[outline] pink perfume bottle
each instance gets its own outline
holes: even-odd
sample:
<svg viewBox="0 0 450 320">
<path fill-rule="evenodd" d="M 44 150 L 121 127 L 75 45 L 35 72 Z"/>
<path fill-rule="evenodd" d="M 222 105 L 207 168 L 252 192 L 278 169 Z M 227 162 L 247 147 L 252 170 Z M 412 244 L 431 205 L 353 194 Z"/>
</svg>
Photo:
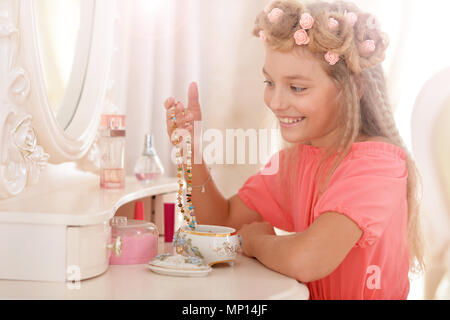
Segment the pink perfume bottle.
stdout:
<svg viewBox="0 0 450 320">
<path fill-rule="evenodd" d="M 108 189 L 121 189 L 125 187 L 125 138 L 126 134 L 125 127 L 125 115 L 101 115 L 101 126 L 99 144 L 101 156 L 100 184 L 101 188 Z"/>
<path fill-rule="evenodd" d="M 141 155 L 137 161 L 134 170 L 135 175 L 138 180 L 144 183 L 148 183 L 158 178 L 164 174 L 164 169 L 158 156 L 153 146 L 152 141 L 152 134 L 145 134 L 144 149 Z"/>
</svg>

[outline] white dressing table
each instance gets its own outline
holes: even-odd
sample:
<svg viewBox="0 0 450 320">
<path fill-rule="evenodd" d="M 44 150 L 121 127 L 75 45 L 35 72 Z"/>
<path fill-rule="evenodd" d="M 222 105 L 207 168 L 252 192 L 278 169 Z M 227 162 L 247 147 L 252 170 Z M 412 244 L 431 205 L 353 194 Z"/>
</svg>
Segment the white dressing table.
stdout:
<svg viewBox="0 0 450 320">
<path fill-rule="evenodd" d="M 31 300 L 35 299 L 68 300 L 171 300 L 309 300 L 309 292 L 306 286 L 292 279 L 266 268 L 256 260 L 248 258 L 239 254 L 233 268 L 226 264 L 214 266 L 211 274 L 203 278 L 182 278 L 165 276 L 153 273 L 143 265 L 127 266 L 112 266 L 101 276 L 79 282 L 56 283 L 46 282 L 10 281 L 0 280 L 0 299 L 22 299 Z M 159 243 L 159 253 L 171 252 L 172 244 L 165 244 L 161 236 Z"/>
<path fill-rule="evenodd" d="M 121 206 L 139 199 L 170 194 L 176 191 L 178 186 L 175 178 L 162 178 L 148 185 L 142 185 L 132 177 L 127 177 L 125 190 L 103 190 L 99 188 L 99 177 L 93 173 L 77 171 L 73 163 L 58 166 L 50 166 L 41 176 L 41 184 L 27 189 L 19 196 L 0 202 L 0 230 L 5 221 L 22 226 L 34 225 L 30 234 L 18 234 L 19 237 L 28 237 L 30 242 L 24 243 L 42 242 L 42 250 L 34 255 L 23 246 L 24 240 L 11 241 L 10 228 L 0 231 L 0 249 L 16 251 L 14 261 L 3 260 L 0 266 L 0 272 L 9 266 L 10 270 L 21 269 L 46 269 L 41 275 L 50 277 L 51 281 L 0 280 L 0 299 L 82 299 L 126 299 L 149 300 L 157 299 L 172 300 L 268 300 L 273 299 L 292 300 L 308 300 L 309 292 L 306 286 L 290 278 L 269 269 L 256 260 L 239 255 L 233 268 L 226 264 L 215 266 L 209 276 L 202 278 L 190 278 L 168 277 L 153 273 L 143 265 L 125 266 L 109 266 L 100 260 L 95 271 L 101 275 L 81 281 L 66 281 L 54 278 L 55 272 L 64 278 L 64 270 L 77 259 L 72 251 L 65 251 L 72 233 L 74 243 L 84 243 L 103 258 L 106 252 L 103 240 L 96 244 L 96 239 L 89 236 L 83 239 L 77 238 L 73 231 L 85 228 L 91 229 L 96 225 L 102 225 L 102 221 L 109 221 Z M 55 231 L 67 234 L 65 241 L 53 244 L 45 241 L 45 234 Z M 159 253 L 173 253 L 172 243 L 165 243 L 160 236 L 159 245 Z M 49 259 L 49 254 L 54 256 L 48 265 L 42 264 L 42 259 Z M 39 225 L 44 226 L 43 233 L 39 232 Z M 82 248 L 75 248 L 75 252 L 81 252 Z M 70 255 L 60 258 L 66 252 Z"/>
</svg>

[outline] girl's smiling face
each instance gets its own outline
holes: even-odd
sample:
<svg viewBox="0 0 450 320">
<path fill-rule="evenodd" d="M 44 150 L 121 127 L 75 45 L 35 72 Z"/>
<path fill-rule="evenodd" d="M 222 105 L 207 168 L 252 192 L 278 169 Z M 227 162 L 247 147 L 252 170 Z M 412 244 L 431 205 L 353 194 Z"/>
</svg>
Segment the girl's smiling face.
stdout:
<svg viewBox="0 0 450 320">
<path fill-rule="evenodd" d="M 337 100 L 339 91 L 332 79 L 327 75 L 320 62 L 306 48 L 298 47 L 289 52 L 281 52 L 267 48 L 265 65 L 263 70 L 266 86 L 264 98 L 266 104 L 279 120 L 283 139 L 290 143 L 310 143 L 314 146 L 322 148 L 329 147 L 340 131 L 339 120 L 340 109 Z"/>
</svg>

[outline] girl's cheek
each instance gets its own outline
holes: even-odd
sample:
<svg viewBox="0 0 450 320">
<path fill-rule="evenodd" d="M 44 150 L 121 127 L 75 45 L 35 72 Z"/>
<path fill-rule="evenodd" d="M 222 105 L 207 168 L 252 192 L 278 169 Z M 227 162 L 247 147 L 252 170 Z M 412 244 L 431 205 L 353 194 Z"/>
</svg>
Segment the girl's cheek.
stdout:
<svg viewBox="0 0 450 320">
<path fill-rule="evenodd" d="M 300 114 L 305 115 L 309 113 L 311 109 L 311 106 L 314 106 L 308 98 L 304 96 L 297 96 L 293 98 L 293 104 L 295 108 Z"/>
<path fill-rule="evenodd" d="M 313 96 L 309 95 L 302 95 L 304 96 L 299 96 L 297 99 L 297 105 L 300 105 L 302 110 L 301 110 L 303 114 L 308 115 L 314 114 L 320 110 L 320 106 L 317 101 Z"/>
</svg>

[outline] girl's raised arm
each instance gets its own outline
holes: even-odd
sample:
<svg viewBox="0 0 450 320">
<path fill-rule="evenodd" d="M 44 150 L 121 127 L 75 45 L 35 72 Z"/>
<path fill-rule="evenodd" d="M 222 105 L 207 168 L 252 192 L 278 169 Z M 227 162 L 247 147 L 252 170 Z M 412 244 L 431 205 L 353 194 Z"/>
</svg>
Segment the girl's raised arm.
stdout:
<svg viewBox="0 0 450 320">
<path fill-rule="evenodd" d="M 231 227 L 238 230 L 245 224 L 262 221 L 261 216 L 256 212 L 248 208 L 240 199 L 237 195 L 227 200 L 217 188 L 203 159 L 200 165 L 193 163 L 192 168 L 192 201 L 196 218 L 198 224 L 207 225 L 214 225 Z M 196 83 L 192 83 L 189 87 L 188 96 L 188 107 L 186 110 L 182 102 L 177 103 L 173 97 L 166 100 L 165 105 L 167 112 L 167 131 L 170 139 L 172 137 L 173 129 L 173 122 L 171 109 L 175 108 L 176 122 L 177 128 L 187 130 L 193 138 L 193 121 L 201 121 L 201 110 L 199 101 L 198 88 Z M 199 147 L 194 138 L 192 154 L 195 154 L 195 149 Z M 201 189 L 197 186 L 205 186 Z"/>
</svg>

